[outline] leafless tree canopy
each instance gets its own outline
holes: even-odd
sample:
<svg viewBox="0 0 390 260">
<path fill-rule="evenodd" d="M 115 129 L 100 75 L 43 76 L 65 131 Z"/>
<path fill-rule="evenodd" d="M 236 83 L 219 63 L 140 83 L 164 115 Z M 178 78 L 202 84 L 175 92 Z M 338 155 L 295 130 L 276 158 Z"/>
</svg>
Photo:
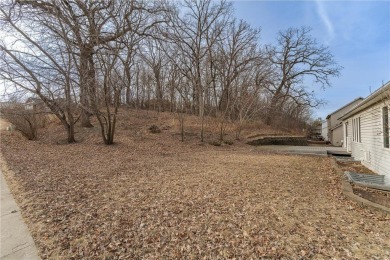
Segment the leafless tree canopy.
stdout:
<svg viewBox="0 0 390 260">
<path fill-rule="evenodd" d="M 280 32 L 277 39 L 277 46 L 266 46 L 267 55 L 272 67 L 273 77 L 273 82 L 266 87 L 271 94 L 270 107 L 270 112 L 266 121 L 270 123 L 276 109 L 284 109 L 286 105 L 291 107 L 291 102 L 297 106 L 297 113 L 301 108 L 312 107 L 318 107 L 323 102 L 316 99 L 312 92 L 308 92 L 304 84 L 306 79 L 312 79 L 321 88 L 332 85 L 330 83 L 331 77 L 338 76 L 341 69 L 336 63 L 328 48 L 318 44 L 310 34 L 311 29 L 306 27 L 300 28 L 290 28 L 285 31 Z"/>
<path fill-rule="evenodd" d="M 235 19 L 231 2 L 206 0 L 188 0 L 175 2 L 126 0 L 94 1 L 68 0 L 41 1 L 26 0 L 5 0 L 0 5 L 0 24 L 3 36 L 0 42 L 0 79 L 10 92 L 19 93 L 40 98 L 61 121 L 68 133 L 68 142 L 74 142 L 74 125 L 80 117 L 82 126 L 91 127 L 90 117 L 95 116 L 99 124 L 104 143 L 113 144 L 117 113 L 120 106 L 176 112 L 181 115 L 192 113 L 198 115 L 203 121 L 206 116 L 214 117 L 220 128 L 222 140 L 227 122 L 235 123 L 238 139 L 243 122 L 254 119 L 265 120 L 269 125 L 278 121 L 303 122 L 308 119 L 310 108 L 319 106 L 322 102 L 305 86 L 310 78 L 319 89 L 329 86 L 331 78 L 338 75 L 340 70 L 328 48 L 317 43 L 310 34 L 310 28 L 291 28 L 279 33 L 276 46 L 263 46 L 259 40 L 260 30 L 252 27 L 244 21 Z M 202 142 L 205 130 L 203 123 L 200 130 Z"/>
</svg>

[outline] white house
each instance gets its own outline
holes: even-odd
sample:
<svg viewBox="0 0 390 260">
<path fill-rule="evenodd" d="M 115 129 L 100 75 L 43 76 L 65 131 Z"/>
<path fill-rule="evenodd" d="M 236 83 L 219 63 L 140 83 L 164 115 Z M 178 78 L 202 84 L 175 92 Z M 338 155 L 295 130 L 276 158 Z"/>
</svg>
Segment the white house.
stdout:
<svg viewBox="0 0 390 260">
<path fill-rule="evenodd" d="M 389 139 L 390 89 L 390 82 L 388 82 L 379 89 L 366 98 L 354 108 L 340 118 L 343 122 L 343 130 L 344 140 L 346 140 L 343 145 L 348 151 L 352 152 L 352 156 L 357 160 L 361 160 L 362 164 L 376 173 L 385 175 L 390 179 L 390 156 Z"/>
<path fill-rule="evenodd" d="M 323 120 L 322 123 L 321 135 L 325 141 L 328 141 L 329 140 L 328 135 L 328 127 L 327 120 Z"/>
<path fill-rule="evenodd" d="M 352 109 L 356 107 L 359 103 L 363 101 L 363 98 L 359 97 L 328 115 L 326 118 L 327 122 L 327 126 L 328 134 L 327 136 L 329 141 L 330 141 L 333 146 L 343 146 L 344 141 L 343 136 L 343 131 L 342 122 L 340 119 L 343 115 L 347 113 Z"/>
</svg>

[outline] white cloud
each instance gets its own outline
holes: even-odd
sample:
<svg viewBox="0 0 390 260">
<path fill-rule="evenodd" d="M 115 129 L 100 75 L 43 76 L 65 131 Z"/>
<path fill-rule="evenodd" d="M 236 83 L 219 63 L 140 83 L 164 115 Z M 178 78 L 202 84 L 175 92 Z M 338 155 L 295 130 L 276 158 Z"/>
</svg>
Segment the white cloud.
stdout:
<svg viewBox="0 0 390 260">
<path fill-rule="evenodd" d="M 324 6 L 322 1 L 320 0 L 316 0 L 317 10 L 317 12 L 320 17 L 322 22 L 325 26 L 327 30 L 328 36 L 327 43 L 328 41 L 328 43 L 332 41 L 334 37 L 334 28 L 332 23 Z"/>
</svg>

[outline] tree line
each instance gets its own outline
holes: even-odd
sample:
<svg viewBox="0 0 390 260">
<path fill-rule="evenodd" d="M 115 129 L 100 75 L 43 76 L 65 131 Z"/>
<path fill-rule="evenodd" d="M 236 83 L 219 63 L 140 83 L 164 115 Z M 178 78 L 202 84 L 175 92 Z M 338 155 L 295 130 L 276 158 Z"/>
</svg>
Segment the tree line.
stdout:
<svg viewBox="0 0 390 260">
<path fill-rule="evenodd" d="M 83 127 L 91 127 L 91 116 L 95 116 L 101 129 L 102 138 L 105 144 L 113 144 L 118 110 L 120 106 L 176 112 L 182 116 L 189 113 L 198 115 L 201 119 L 200 137 L 204 140 L 204 118 L 211 115 L 218 122 L 222 136 L 227 121 L 235 121 L 239 130 L 244 122 L 254 118 L 260 119 L 269 124 L 280 122 L 293 124 L 304 123 L 310 116 L 310 108 L 317 107 L 322 103 L 305 86 L 305 82 L 312 80 L 320 89 L 329 86 L 331 77 L 338 76 L 341 69 L 327 47 L 317 43 L 308 27 L 290 28 L 279 32 L 275 45 L 265 45 L 260 43 L 260 29 L 251 27 L 247 22 L 235 18 L 232 2 L 207 0 L 163 1 L 123 0 L 60 0 L 46 1 L 24 0 L 5 0 L 0 5 L 0 22 L 2 37 L 0 44 L 0 80 L 10 93 L 39 97 L 50 110 L 60 120 L 67 132 L 68 142 L 75 142 L 74 127 L 78 119 Z"/>
</svg>

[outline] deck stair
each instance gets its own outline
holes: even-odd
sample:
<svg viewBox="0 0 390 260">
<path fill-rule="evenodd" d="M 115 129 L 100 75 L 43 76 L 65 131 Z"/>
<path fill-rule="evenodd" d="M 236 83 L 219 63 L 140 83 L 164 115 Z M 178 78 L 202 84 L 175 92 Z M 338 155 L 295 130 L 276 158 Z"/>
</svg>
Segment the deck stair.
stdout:
<svg viewBox="0 0 390 260">
<path fill-rule="evenodd" d="M 360 160 L 356 160 L 354 157 L 350 156 L 351 157 L 345 156 L 341 156 L 335 155 L 337 156 L 332 156 L 337 160 L 335 161 L 342 162 L 348 162 L 352 163 L 356 162 L 357 163 L 361 162 Z"/>
<path fill-rule="evenodd" d="M 328 151 L 327 149 L 327 154 L 332 156 L 345 157 L 351 157 L 351 153 L 343 150 L 333 150 L 329 149 Z"/>
</svg>

